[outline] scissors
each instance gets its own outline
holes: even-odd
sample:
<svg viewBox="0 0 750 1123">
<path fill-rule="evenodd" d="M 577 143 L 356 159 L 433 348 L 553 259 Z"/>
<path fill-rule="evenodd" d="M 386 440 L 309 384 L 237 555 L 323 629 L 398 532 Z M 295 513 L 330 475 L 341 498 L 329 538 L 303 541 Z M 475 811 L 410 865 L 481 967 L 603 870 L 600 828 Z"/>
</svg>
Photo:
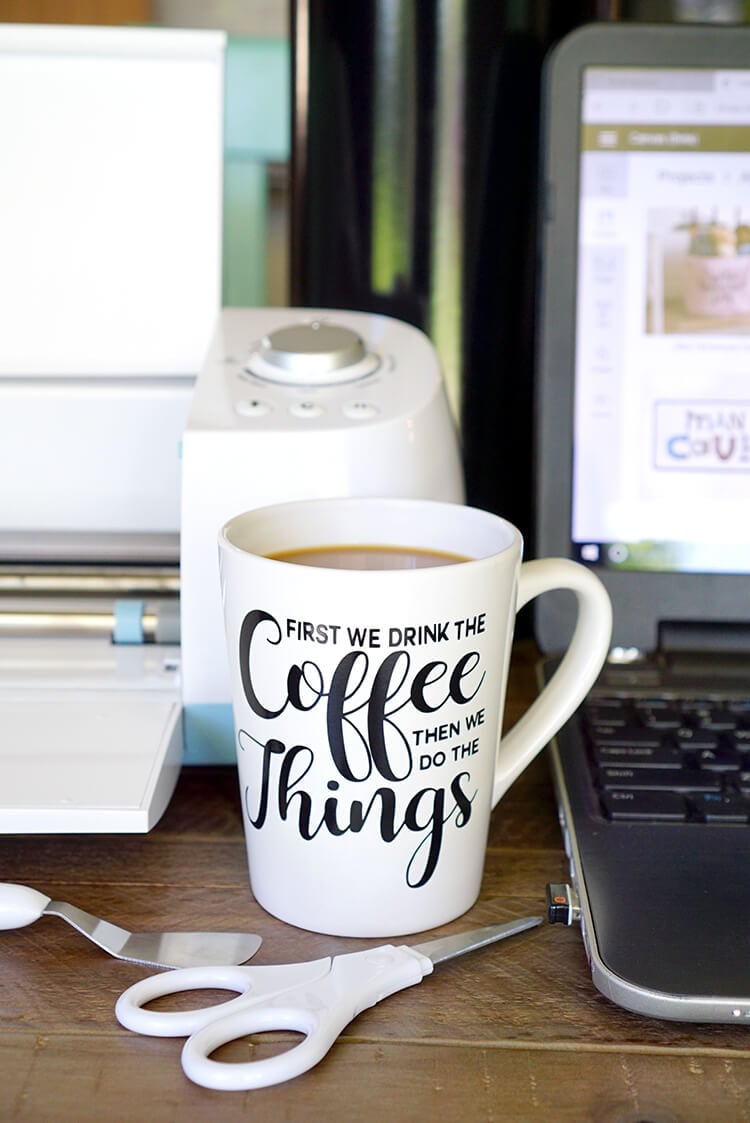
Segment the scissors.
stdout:
<svg viewBox="0 0 750 1123">
<path fill-rule="evenodd" d="M 148 1036 L 187 1036 L 181 1057 L 184 1073 L 197 1084 L 216 1090 L 249 1090 L 281 1083 L 310 1069 L 324 1057 L 344 1027 L 364 1010 L 402 989 L 416 984 L 433 971 L 434 965 L 539 925 L 543 918 L 534 916 L 441 938 L 413 946 L 384 945 L 368 950 L 305 962 L 274 966 L 235 967 L 231 966 L 183 968 L 146 978 L 127 989 L 117 1001 L 115 1013 L 122 1026 Z M 226 1063 L 209 1059 L 212 1052 L 224 1044 L 249 1034 L 292 1029 L 306 1035 L 301 1043 L 272 1058 L 241 1063 Z M 157 997 L 203 988 L 237 990 L 238 996 L 213 1006 L 182 1012 L 146 1011 L 143 1006 Z"/>
</svg>

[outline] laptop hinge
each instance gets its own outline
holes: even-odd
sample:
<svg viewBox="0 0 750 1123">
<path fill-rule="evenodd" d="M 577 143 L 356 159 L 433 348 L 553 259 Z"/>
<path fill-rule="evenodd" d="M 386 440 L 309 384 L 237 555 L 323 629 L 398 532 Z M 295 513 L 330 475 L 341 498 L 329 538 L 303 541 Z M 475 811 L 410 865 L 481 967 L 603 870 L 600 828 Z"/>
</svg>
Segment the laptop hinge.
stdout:
<svg viewBox="0 0 750 1123">
<path fill-rule="evenodd" d="M 724 654 L 729 653 L 748 654 L 750 650 L 750 624 L 735 622 L 708 622 L 662 621 L 659 626 L 659 647 L 666 654 L 687 652 Z"/>
<path fill-rule="evenodd" d="M 711 668 L 713 672 L 736 673 L 740 662 L 747 668 L 747 657 L 750 652 L 750 625 L 745 623 L 715 622 L 662 621 L 659 626 L 659 648 L 662 659 L 674 670 L 689 670 L 694 665 L 705 667 L 705 656 L 711 656 Z"/>
</svg>

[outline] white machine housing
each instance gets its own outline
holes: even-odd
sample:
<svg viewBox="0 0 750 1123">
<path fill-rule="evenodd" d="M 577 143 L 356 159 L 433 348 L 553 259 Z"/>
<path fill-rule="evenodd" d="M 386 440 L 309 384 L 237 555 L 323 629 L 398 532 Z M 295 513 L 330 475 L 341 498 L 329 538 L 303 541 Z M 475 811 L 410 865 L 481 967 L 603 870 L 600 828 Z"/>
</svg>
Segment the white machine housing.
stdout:
<svg viewBox="0 0 750 1123">
<path fill-rule="evenodd" d="M 186 762 L 234 762 L 234 742 L 218 570 L 218 531 L 229 518 L 251 508 L 293 499 L 351 495 L 424 497 L 462 503 L 464 488 L 457 432 L 447 400 L 439 359 L 433 345 L 419 329 L 390 317 L 351 311 L 278 308 L 246 309 L 223 309 L 204 365 L 198 376 L 182 446 L 182 493 L 180 575 L 182 669 Z"/>
<path fill-rule="evenodd" d="M 156 823 L 171 796 L 182 762 L 182 716 L 178 637 L 142 628 L 155 598 L 171 610 L 177 601 L 180 497 L 179 447 L 195 381 L 221 304 L 225 32 L 144 27 L 97 27 L 0 23 L 0 149 L 2 156 L 0 223 L 0 610 L 0 833 L 146 832 Z"/>
</svg>

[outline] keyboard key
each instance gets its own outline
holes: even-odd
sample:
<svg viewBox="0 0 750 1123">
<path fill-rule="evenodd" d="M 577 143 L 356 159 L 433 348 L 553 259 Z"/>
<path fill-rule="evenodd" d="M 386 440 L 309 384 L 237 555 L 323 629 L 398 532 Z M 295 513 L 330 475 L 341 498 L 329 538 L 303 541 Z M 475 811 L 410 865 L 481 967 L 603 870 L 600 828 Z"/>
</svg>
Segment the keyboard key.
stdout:
<svg viewBox="0 0 750 1123">
<path fill-rule="evenodd" d="M 675 739 L 680 748 L 696 752 L 717 749 L 719 744 L 719 737 L 717 733 L 705 730 L 694 728 L 683 727 L 674 733 Z"/>
<path fill-rule="evenodd" d="M 742 795 L 750 795 L 750 771 L 743 770 L 739 773 L 732 776 L 732 784 Z"/>
<path fill-rule="evenodd" d="M 710 794 L 706 793 L 689 797 L 694 812 L 698 818 L 705 822 L 726 823 L 747 823 L 750 816 L 750 801 L 746 800 L 734 793 L 724 794 Z"/>
<path fill-rule="evenodd" d="M 586 706 L 586 717 L 590 727 L 605 726 L 619 727 L 632 722 L 630 707 L 617 700 L 610 701 L 604 700 Z"/>
<path fill-rule="evenodd" d="M 607 727 L 597 728 L 592 734 L 592 741 L 596 747 L 605 746 L 644 746 L 657 748 L 663 743 L 659 731 L 640 727 L 629 726 L 622 728 L 613 728 Z"/>
<path fill-rule="evenodd" d="M 639 706 L 636 711 L 639 718 L 644 725 L 653 730 L 665 730 L 678 729 L 684 725 L 684 715 L 677 709 L 670 707 L 643 707 Z"/>
<path fill-rule="evenodd" d="M 676 747 L 668 745 L 647 746 L 633 745 L 614 746 L 610 745 L 594 745 L 593 756 L 597 766 L 628 766 L 634 768 L 672 768 L 679 771 L 684 765 L 684 756 Z"/>
<path fill-rule="evenodd" d="M 599 784 L 603 791 L 625 790 L 644 791 L 663 791 L 719 793 L 723 790 L 721 775 L 691 770 L 616 768 L 607 768 L 599 770 Z"/>
<path fill-rule="evenodd" d="M 704 749 L 696 754 L 696 763 L 700 769 L 715 772 L 732 772 L 741 770 L 742 758 L 733 746 L 727 745 L 720 745 L 714 749 Z"/>
<path fill-rule="evenodd" d="M 708 698 L 687 698 L 680 700 L 679 704 L 685 713 L 697 714 L 701 712 L 707 712 L 716 704 L 715 700 Z"/>
<path fill-rule="evenodd" d="M 632 821 L 684 821 L 687 817 L 687 805 L 683 797 L 675 792 L 631 791 L 616 791 L 603 794 L 601 800 L 605 814 L 612 820 L 621 822 Z"/>
<path fill-rule="evenodd" d="M 718 732 L 729 731 L 735 729 L 738 723 L 738 717 L 728 709 L 722 706 L 717 706 L 712 708 L 707 712 L 703 712 L 699 719 L 699 724 L 702 729 Z"/>
</svg>

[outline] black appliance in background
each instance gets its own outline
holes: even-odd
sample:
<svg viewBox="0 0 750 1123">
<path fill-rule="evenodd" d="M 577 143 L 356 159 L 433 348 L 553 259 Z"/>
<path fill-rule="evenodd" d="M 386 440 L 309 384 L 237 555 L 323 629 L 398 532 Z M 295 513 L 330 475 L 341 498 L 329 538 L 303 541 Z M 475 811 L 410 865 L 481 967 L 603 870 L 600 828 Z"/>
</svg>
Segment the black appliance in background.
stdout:
<svg viewBox="0 0 750 1123">
<path fill-rule="evenodd" d="M 542 59 L 551 45 L 574 27 L 591 20 L 617 18 L 618 0 L 323 0 L 292 0 L 293 116 L 291 179 L 290 296 L 292 305 L 359 309 L 397 316 L 427 331 L 441 356 L 451 401 L 461 423 L 468 502 L 502 514 L 518 525 L 529 543 L 532 529 L 532 389 L 537 238 L 539 115 Z"/>
</svg>

